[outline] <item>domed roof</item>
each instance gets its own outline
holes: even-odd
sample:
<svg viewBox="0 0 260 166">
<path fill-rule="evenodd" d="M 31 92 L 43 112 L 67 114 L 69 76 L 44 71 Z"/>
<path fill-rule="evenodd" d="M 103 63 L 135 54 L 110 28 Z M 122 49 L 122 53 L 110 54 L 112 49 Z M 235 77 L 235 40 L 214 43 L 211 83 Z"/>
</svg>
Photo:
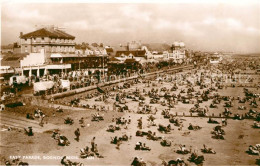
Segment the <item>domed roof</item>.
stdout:
<svg viewBox="0 0 260 166">
<path fill-rule="evenodd" d="M 180 46 L 180 43 L 178 42 L 174 42 L 174 44 L 172 45 L 176 46 Z"/>
<path fill-rule="evenodd" d="M 182 42 L 179 43 L 180 47 L 184 47 L 186 45 Z"/>
</svg>

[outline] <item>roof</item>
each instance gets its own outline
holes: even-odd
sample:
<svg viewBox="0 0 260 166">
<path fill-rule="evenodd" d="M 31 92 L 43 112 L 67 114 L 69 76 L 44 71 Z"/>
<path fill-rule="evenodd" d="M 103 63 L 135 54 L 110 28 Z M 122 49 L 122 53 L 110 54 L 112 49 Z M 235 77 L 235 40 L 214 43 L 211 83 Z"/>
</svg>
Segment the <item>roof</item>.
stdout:
<svg viewBox="0 0 260 166">
<path fill-rule="evenodd" d="M 106 52 L 108 53 L 112 53 L 113 52 L 113 48 L 106 48 Z"/>
<path fill-rule="evenodd" d="M 116 61 L 120 61 L 120 60 L 114 57 L 111 57 L 109 60 L 109 62 Z"/>
<path fill-rule="evenodd" d="M 129 56 L 127 55 L 131 54 L 136 57 L 145 57 L 145 55 L 146 51 L 144 50 L 137 50 L 133 51 L 117 51 L 115 56 L 118 57 L 119 57 L 123 54 Z"/>
<path fill-rule="evenodd" d="M 47 28 L 42 28 L 40 29 L 39 29 L 35 31 L 25 34 L 20 37 L 21 38 L 25 39 L 25 38 L 42 37 L 47 37 L 58 38 L 71 39 L 75 39 L 75 37 L 63 31 L 57 29 L 51 28 L 53 29 Z"/>
<path fill-rule="evenodd" d="M 142 44 L 145 46 L 146 46 L 149 51 L 156 51 L 161 52 L 171 50 L 171 46 L 165 43 L 151 43 L 147 44 Z"/>
<path fill-rule="evenodd" d="M 9 54 L 3 57 L 3 59 L 1 61 L 1 66 L 8 66 L 13 67 L 15 68 L 20 67 L 20 61 L 29 54 L 27 53 L 23 53 L 25 54 Z"/>
<path fill-rule="evenodd" d="M 88 55 L 85 57 L 109 57 L 106 55 L 98 55 L 94 54 L 92 55 Z"/>
<path fill-rule="evenodd" d="M 134 59 L 127 59 L 123 62 L 128 63 L 133 63 L 138 62 Z"/>
</svg>

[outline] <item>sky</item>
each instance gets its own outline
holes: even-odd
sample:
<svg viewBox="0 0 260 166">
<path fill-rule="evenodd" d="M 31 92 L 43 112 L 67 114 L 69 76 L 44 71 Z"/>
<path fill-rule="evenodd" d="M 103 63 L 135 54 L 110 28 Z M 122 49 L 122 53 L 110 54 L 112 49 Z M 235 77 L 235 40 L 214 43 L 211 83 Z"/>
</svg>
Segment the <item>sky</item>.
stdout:
<svg viewBox="0 0 260 166">
<path fill-rule="evenodd" d="M 31 32 L 42 26 L 53 25 L 63 28 L 68 33 L 75 36 L 77 43 L 85 42 L 90 43 L 95 42 L 113 46 L 114 45 L 125 44 L 132 41 L 140 41 L 143 43 L 164 43 L 171 44 L 176 41 L 181 41 L 185 43 L 187 49 L 206 51 L 222 51 L 244 53 L 253 53 L 260 52 L 260 1 L 244 1 L 237 3 L 239 1 L 204 1 L 197 3 L 190 1 L 180 1 L 173 3 L 169 1 L 164 3 L 139 1 L 145 3 L 84 3 L 80 1 L 73 1 L 74 3 L 56 1 L 56 3 L 46 3 L 26 2 L 20 3 L 17 1 L 5 1 L 1 3 L 1 39 L 2 45 L 8 44 L 19 41 L 19 36 L 20 32 L 27 33 Z"/>
</svg>

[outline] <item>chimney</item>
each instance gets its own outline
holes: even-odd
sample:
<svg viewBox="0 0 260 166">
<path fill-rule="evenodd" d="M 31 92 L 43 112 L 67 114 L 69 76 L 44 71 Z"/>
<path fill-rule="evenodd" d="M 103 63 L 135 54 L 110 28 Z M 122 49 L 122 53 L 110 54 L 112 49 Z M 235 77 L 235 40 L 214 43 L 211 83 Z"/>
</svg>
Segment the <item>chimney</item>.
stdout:
<svg viewBox="0 0 260 166">
<path fill-rule="evenodd" d="M 20 32 L 20 37 L 24 36 L 23 35 L 23 32 Z"/>
</svg>

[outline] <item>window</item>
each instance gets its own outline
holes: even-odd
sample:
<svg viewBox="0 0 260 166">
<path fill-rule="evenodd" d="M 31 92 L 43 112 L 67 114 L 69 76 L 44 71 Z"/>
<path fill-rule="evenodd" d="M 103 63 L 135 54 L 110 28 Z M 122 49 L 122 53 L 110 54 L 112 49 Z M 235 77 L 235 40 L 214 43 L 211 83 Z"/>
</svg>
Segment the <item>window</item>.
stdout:
<svg viewBox="0 0 260 166">
<path fill-rule="evenodd" d="M 60 52 L 60 46 L 58 46 L 56 50 L 58 52 Z"/>
<path fill-rule="evenodd" d="M 52 52 L 55 52 L 55 47 L 52 47 Z"/>
</svg>

